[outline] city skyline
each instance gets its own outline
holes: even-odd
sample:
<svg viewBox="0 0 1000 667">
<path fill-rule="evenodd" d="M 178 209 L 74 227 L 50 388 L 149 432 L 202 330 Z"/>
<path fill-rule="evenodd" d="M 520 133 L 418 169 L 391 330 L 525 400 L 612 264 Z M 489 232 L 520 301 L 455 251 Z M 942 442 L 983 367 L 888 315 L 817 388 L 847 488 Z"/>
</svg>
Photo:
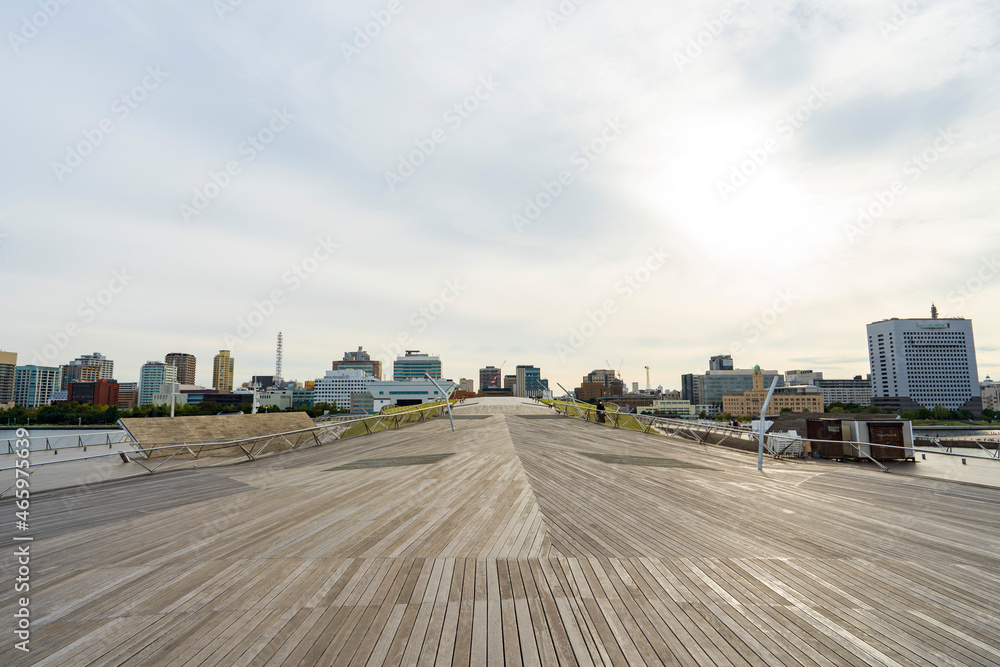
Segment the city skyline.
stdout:
<svg viewBox="0 0 1000 667">
<path fill-rule="evenodd" d="M 230 348 L 241 374 L 270 374 L 277 331 L 286 334 L 284 376 L 311 379 L 358 342 L 380 357 L 411 347 L 443 356 L 446 375 L 471 377 L 483 364 L 532 363 L 563 386 L 608 360 L 629 381 L 643 381 L 649 365 L 655 383 L 675 389 L 681 374 L 702 370 L 706 357 L 730 352 L 741 367 L 816 367 L 843 379 L 867 371 L 864 325 L 887 317 L 921 317 L 935 301 L 944 317 L 960 315 L 976 321 L 981 375 L 1000 366 L 995 187 L 1000 144 L 995 10 L 985 1 L 922 5 L 898 17 L 888 5 L 738 1 L 720 8 L 628 1 L 611 5 L 570 3 L 574 11 L 524 2 L 485 6 L 407 4 L 364 36 L 380 7 L 325 8 L 302 3 L 271 7 L 59 5 L 58 15 L 29 30 L 36 4 L 3 6 L 0 21 L 9 31 L 0 82 L 25 102 L 0 109 L 11 135 L 0 170 L 8 191 L 0 205 L 0 260 L 9 279 L 1 344 L 25 362 L 58 365 L 97 348 L 115 356 L 121 378 L 136 380 L 142 363 L 182 349 L 202 358 L 197 381 L 208 386 L 208 358 Z M 48 345 L 55 354 L 33 360 Z"/>
<path fill-rule="evenodd" d="M 705 361 L 709 358 L 723 355 L 732 356 L 735 368 L 749 370 L 758 364 L 760 360 L 744 360 L 740 353 L 733 354 L 720 352 L 695 361 L 693 366 L 674 377 L 663 381 L 658 381 L 655 372 L 651 379 L 652 387 L 661 386 L 666 390 L 682 390 L 682 375 L 703 373 L 710 365 Z M 620 370 L 612 360 L 611 367 L 595 359 L 593 364 L 570 368 L 570 372 L 577 374 L 551 381 L 550 388 L 557 396 L 561 391 L 557 383 L 561 384 L 571 391 L 580 382 L 576 378 L 595 369 L 609 368 L 616 371 L 621 370 L 621 375 L 628 387 L 633 382 L 638 382 L 644 387 L 644 381 L 630 379 L 628 373 L 629 363 L 622 363 Z M 827 380 L 836 379 L 850 379 L 858 375 L 865 377 L 872 373 L 866 345 L 866 354 L 862 361 L 864 365 L 856 372 L 838 372 L 843 366 L 821 364 L 815 359 L 796 359 L 800 367 L 806 366 L 825 375 Z M 417 352 L 441 359 L 442 376 L 458 382 L 460 378 L 472 378 L 476 380 L 476 391 L 480 389 L 479 383 L 480 371 L 489 366 L 496 366 L 491 362 L 483 362 L 470 369 L 455 374 L 449 369 L 457 364 L 451 364 L 448 354 L 437 354 L 418 348 Z M 245 382 L 249 382 L 252 376 L 267 374 L 255 369 L 249 369 L 244 372 L 240 360 L 234 356 L 232 362 L 234 367 L 233 388 L 238 388 Z M 204 387 L 213 387 L 213 366 L 202 363 L 198 371 L 195 384 Z M 303 382 L 322 378 L 326 368 L 319 368 L 314 375 L 307 372 L 298 375 L 285 373 L 285 379 Z M 341 354 L 334 354 L 333 359 L 319 362 L 303 362 L 290 366 L 286 364 L 286 368 L 329 367 L 331 362 L 336 363 L 340 361 Z M 775 362 L 768 358 L 763 365 L 770 367 L 782 374 L 796 369 L 792 366 Z M 927 317 L 916 316 L 911 318 L 883 318 L 869 322 L 868 326 L 897 319 L 931 319 L 929 310 Z M 384 358 L 381 362 L 386 374 L 391 375 L 394 369 L 395 356 L 391 360 Z M 507 359 L 502 368 L 512 371 L 525 360 L 519 359 Z M 979 356 L 979 380 L 983 381 L 990 376 L 989 370 L 985 368 Z M 376 354 L 362 344 L 359 350 L 370 354 L 373 361 L 379 361 Z M 114 353 L 110 353 L 111 360 L 118 365 L 119 369 L 128 368 L 127 364 L 118 363 Z M 137 371 L 135 380 L 129 377 L 115 378 L 122 382 L 137 382 L 139 375 Z M 541 367 L 546 375 L 552 375 L 547 364 L 532 364 Z M 18 366 L 28 365 L 21 362 L 22 356 L 18 354 Z M 269 367 L 274 368 L 274 349 Z M 268 362 L 264 361 L 263 368 L 268 369 Z M 976 345 L 977 355 L 980 349 L 978 341 Z M 501 373 L 501 380 L 504 375 L 512 375 L 512 373 Z M 354 355 L 353 351 L 342 354 Z M 192 354 L 197 359 L 200 354 Z M 603 361 L 609 361 L 610 357 Z"/>
</svg>

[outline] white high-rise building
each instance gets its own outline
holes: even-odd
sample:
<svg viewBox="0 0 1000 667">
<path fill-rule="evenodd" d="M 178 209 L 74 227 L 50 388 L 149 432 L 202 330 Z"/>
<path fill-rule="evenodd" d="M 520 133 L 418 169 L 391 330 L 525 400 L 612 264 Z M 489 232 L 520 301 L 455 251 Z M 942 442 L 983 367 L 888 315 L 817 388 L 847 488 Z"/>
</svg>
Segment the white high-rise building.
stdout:
<svg viewBox="0 0 1000 667">
<path fill-rule="evenodd" d="M 154 395 L 155 397 L 163 384 L 177 383 L 177 367 L 158 361 L 149 361 L 141 367 L 139 383 L 139 394 L 138 405 L 148 405 L 153 403 Z"/>
<path fill-rule="evenodd" d="M 940 405 L 950 410 L 967 410 L 976 413 L 982 410 L 982 404 L 971 320 L 959 318 L 932 318 L 930 319 L 891 319 L 869 324 L 867 328 L 874 405 L 898 411 L 915 410 L 921 408 L 933 409 Z"/>
<path fill-rule="evenodd" d="M 314 400 L 315 404 L 323 403 L 336 404 L 339 408 L 347 410 L 351 409 L 351 394 L 356 393 L 369 393 L 371 385 L 378 380 L 374 376 L 367 374 L 363 369 L 341 369 L 326 371 L 324 377 L 316 379 L 313 391 Z"/>
</svg>

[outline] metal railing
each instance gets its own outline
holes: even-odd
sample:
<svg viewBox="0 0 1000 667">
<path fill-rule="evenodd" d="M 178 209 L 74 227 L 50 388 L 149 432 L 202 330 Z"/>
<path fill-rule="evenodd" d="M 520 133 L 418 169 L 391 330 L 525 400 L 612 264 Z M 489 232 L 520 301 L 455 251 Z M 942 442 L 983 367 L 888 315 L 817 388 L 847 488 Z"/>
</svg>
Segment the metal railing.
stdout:
<svg viewBox="0 0 1000 667">
<path fill-rule="evenodd" d="M 605 423 L 617 428 L 629 428 L 647 433 L 654 431 L 670 437 L 678 437 L 704 444 L 711 439 L 711 435 L 723 436 L 721 440 L 710 444 L 720 444 L 728 438 L 752 444 L 757 440 L 758 432 L 748 429 L 740 429 L 705 420 L 689 420 L 604 410 Z M 1000 448 L 994 453 L 980 443 L 975 443 L 990 456 L 976 456 L 948 451 L 937 442 L 939 449 L 932 450 L 920 448 L 915 445 L 904 446 L 848 441 L 819 440 L 800 436 L 802 442 L 848 446 L 851 450 L 851 457 L 872 462 L 886 473 L 889 469 L 865 450 L 872 446 L 901 450 L 904 455 L 900 459 L 910 458 L 905 452 L 922 453 L 985 460 L 1000 461 Z M 599 423 L 599 412 L 595 406 L 585 403 L 546 399 L 544 402 L 563 414 Z M 783 457 L 790 446 L 788 434 L 775 434 L 765 433 L 764 449 L 775 458 Z"/>
<path fill-rule="evenodd" d="M 37 442 L 44 439 L 45 448 L 28 447 L 34 452 L 45 451 L 57 451 L 61 449 L 82 449 L 86 451 L 87 447 L 95 447 L 103 445 L 112 445 L 130 441 L 127 434 L 121 430 L 115 431 L 95 431 L 84 434 L 76 433 L 63 435 L 29 436 L 25 438 L 7 438 L 7 454 L 15 454 L 14 441 L 26 439 L 32 442 Z M 96 436 L 105 436 L 105 442 L 99 442 L 89 441 Z M 44 424 L 37 427 L 44 428 Z"/>
<path fill-rule="evenodd" d="M 401 409 L 314 426 L 309 428 L 230 440 L 190 442 L 130 443 L 135 448 L 132 452 L 121 451 L 31 463 L 29 474 L 39 467 L 115 457 L 119 457 L 123 463 L 135 463 L 152 474 L 176 457 L 188 454 L 196 462 L 203 454 L 230 450 L 239 450 L 238 458 L 246 457 L 250 461 L 255 460 L 276 442 L 289 445 L 288 450 L 299 449 L 311 442 L 314 447 L 345 439 L 387 430 L 394 430 L 410 424 L 422 423 L 443 413 L 446 408 L 444 400 L 409 409 Z M 0 467 L 0 472 L 15 470 L 17 466 Z M 1 499 L 12 489 L 14 485 L 0 492 Z M 144 463 L 133 455 L 139 455 L 148 463 Z M 152 465 L 153 461 L 163 456 L 163 460 Z"/>
</svg>

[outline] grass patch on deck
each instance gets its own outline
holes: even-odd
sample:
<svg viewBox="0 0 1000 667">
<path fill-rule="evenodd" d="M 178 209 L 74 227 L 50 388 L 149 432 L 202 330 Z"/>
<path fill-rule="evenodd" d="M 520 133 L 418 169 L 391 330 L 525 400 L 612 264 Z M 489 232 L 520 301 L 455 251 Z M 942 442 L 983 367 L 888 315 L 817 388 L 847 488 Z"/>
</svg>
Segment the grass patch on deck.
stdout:
<svg viewBox="0 0 1000 667">
<path fill-rule="evenodd" d="M 421 456 L 397 457 L 361 460 L 335 467 L 326 471 L 332 471 L 397 467 L 416 465 L 429 465 L 440 461 L 453 455 L 453 453 L 448 453 L 444 454 L 438 454 Z"/>
<path fill-rule="evenodd" d="M 580 455 L 609 464 L 615 464 L 654 467 L 700 469 L 709 469 L 704 466 L 675 459 L 651 457 L 641 457 L 618 455 L 601 454 L 582 452 L 578 452 Z"/>
</svg>

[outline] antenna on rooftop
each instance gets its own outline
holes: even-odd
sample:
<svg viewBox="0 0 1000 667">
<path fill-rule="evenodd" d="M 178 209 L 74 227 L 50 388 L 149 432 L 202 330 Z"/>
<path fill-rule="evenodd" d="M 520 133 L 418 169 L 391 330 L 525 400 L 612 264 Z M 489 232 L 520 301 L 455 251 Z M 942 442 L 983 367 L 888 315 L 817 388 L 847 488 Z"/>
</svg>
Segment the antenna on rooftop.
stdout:
<svg viewBox="0 0 1000 667">
<path fill-rule="evenodd" d="M 275 378 L 275 383 L 276 385 L 282 381 L 282 355 L 283 341 L 282 332 L 279 332 L 277 336 L 276 355 Z"/>
<path fill-rule="evenodd" d="M 934 320 L 938 319 L 938 310 L 935 305 L 936 304 L 932 303 L 931 312 L 931 319 L 935 319 Z"/>
</svg>

